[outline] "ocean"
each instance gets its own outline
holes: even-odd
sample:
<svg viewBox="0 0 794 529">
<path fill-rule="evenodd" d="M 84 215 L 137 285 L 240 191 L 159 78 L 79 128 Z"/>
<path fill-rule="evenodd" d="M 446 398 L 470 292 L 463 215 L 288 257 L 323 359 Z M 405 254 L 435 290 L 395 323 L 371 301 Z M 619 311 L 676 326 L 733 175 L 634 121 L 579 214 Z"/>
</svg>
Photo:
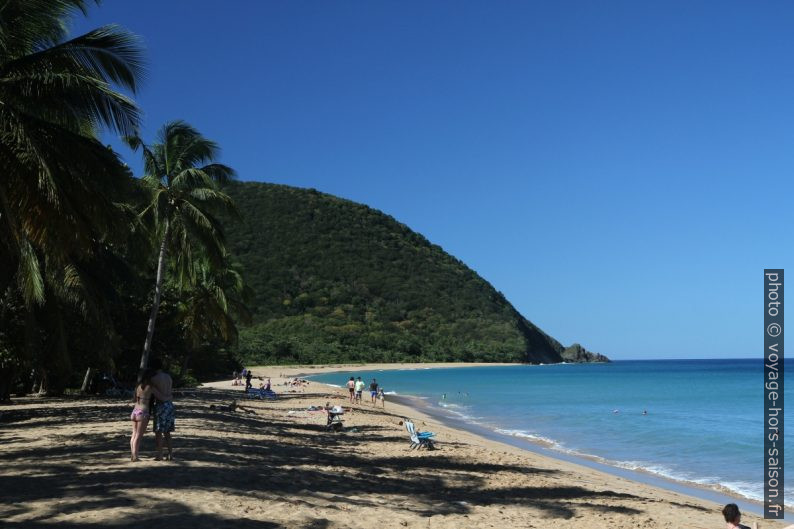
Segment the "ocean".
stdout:
<svg viewBox="0 0 794 529">
<path fill-rule="evenodd" d="M 609 466 L 655 474 L 671 480 L 714 489 L 753 500 L 763 501 L 763 362 L 759 359 L 618 361 L 607 364 L 566 364 L 531 366 L 503 366 L 329 373 L 310 377 L 316 381 L 341 386 L 354 374 L 369 383 L 375 377 L 388 393 L 421 398 L 440 415 L 490 430 L 492 434 L 527 440 L 555 451 L 600 462 Z M 786 454 L 785 504 L 794 507 L 794 472 L 790 450 Z M 791 407 L 793 387 L 787 374 L 785 397 Z M 792 364 L 785 362 L 786 373 L 791 373 Z"/>
</svg>

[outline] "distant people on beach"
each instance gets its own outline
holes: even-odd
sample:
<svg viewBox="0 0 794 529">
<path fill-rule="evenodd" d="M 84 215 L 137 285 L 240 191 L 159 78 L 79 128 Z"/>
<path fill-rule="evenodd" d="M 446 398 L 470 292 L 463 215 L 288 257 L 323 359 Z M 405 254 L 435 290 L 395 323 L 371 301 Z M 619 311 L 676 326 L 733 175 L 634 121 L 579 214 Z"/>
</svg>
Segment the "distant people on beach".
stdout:
<svg viewBox="0 0 794 529">
<path fill-rule="evenodd" d="M 385 410 L 385 393 L 383 388 L 379 386 L 377 398 L 381 401 L 382 406 Z"/>
<path fill-rule="evenodd" d="M 726 522 L 727 529 L 751 529 L 747 526 L 741 524 L 741 514 L 737 505 L 733 503 L 728 504 L 723 508 L 722 513 Z"/>
<path fill-rule="evenodd" d="M 232 384 L 233 386 L 237 386 L 242 385 L 242 379 L 240 373 L 234 370 L 233 375 L 233 380 Z"/>
<path fill-rule="evenodd" d="M 354 403 L 355 397 L 355 378 L 351 376 L 346 385 L 349 391 L 349 397 L 350 403 Z"/>
<path fill-rule="evenodd" d="M 365 384 L 359 376 L 355 383 L 355 402 L 360 404 L 362 400 L 362 394 Z"/>
<path fill-rule="evenodd" d="M 373 378 L 371 384 L 370 382 L 371 403 L 374 406 L 376 402 L 376 398 L 378 394 L 378 384 L 375 378 Z"/>
<path fill-rule="evenodd" d="M 173 403 L 172 388 L 173 381 L 170 375 L 162 371 L 162 360 L 155 358 L 150 361 L 150 365 L 154 373 L 150 379 L 156 399 L 153 414 L 157 453 L 156 457 L 158 461 L 163 459 L 163 438 L 167 449 L 165 460 L 172 460 L 172 450 L 171 433 L 175 428 L 175 411 Z"/>
<path fill-rule="evenodd" d="M 248 391 L 252 386 L 251 380 L 253 375 L 251 371 L 249 370 L 245 376 L 246 380 L 245 390 Z"/>
<path fill-rule="evenodd" d="M 305 379 L 299 378 L 295 378 L 284 381 L 284 386 L 295 388 L 300 388 L 302 392 L 306 390 L 304 388 L 309 387 L 309 381 Z M 293 392 L 293 393 L 297 391 L 296 389 L 292 389 L 288 391 Z"/>
</svg>

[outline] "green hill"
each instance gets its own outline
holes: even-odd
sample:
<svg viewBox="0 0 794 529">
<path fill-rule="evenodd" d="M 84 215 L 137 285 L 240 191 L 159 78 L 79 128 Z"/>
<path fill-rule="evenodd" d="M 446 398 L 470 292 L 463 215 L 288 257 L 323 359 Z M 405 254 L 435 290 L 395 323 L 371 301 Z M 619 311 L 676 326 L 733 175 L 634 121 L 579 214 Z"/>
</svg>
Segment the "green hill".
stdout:
<svg viewBox="0 0 794 529">
<path fill-rule="evenodd" d="M 389 216 L 368 207 L 319 192 L 280 185 L 247 182 L 230 184 L 225 190 L 238 205 L 243 221 L 225 223 L 229 248 L 242 265 L 246 281 L 253 291 L 254 324 L 241 330 L 238 352 L 245 361 L 263 363 L 370 361 L 478 361 L 542 363 L 607 360 L 576 345 L 567 349 L 519 314 L 504 296 L 460 261 Z"/>
</svg>

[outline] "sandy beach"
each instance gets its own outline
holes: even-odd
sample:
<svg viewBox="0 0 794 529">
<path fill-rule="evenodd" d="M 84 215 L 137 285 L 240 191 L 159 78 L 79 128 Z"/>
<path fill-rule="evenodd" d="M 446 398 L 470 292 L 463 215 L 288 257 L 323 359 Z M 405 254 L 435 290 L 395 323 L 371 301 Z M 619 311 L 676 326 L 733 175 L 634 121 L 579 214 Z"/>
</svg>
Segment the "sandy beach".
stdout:
<svg viewBox="0 0 794 529">
<path fill-rule="evenodd" d="M 419 528 L 541 527 L 580 528 L 723 528 L 719 505 L 540 455 L 445 426 L 413 409 L 387 401 L 384 410 L 366 403 L 353 406 L 344 416 L 345 430 L 340 433 L 327 432 L 325 412 L 306 409 L 328 403 L 350 407 L 342 390 L 312 382 L 295 389 L 283 382 L 296 375 L 342 370 L 435 367 L 442 365 L 380 365 L 372 366 L 252 367 L 255 376 L 271 377 L 278 401 L 244 399 L 243 388 L 225 380 L 178 392 L 174 462 L 154 461 L 154 438 L 150 430 L 142 444 L 142 461 L 129 463 L 130 404 L 120 399 L 92 398 L 41 399 L 29 396 L 0 407 L 0 519 L 3 527 L 141 527 L 154 523 L 171 528 Z M 411 450 L 402 418 L 411 417 L 419 429 L 436 431 L 437 451 Z M 761 528 L 782 527 L 786 525 L 746 514 L 743 523 Z"/>
</svg>

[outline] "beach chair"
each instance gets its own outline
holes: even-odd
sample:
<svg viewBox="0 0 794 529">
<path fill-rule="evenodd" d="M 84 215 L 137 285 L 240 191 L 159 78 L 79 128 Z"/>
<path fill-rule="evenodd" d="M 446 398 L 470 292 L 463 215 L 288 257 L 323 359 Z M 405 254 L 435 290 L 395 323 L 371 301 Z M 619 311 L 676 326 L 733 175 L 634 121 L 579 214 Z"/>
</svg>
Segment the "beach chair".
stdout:
<svg viewBox="0 0 794 529">
<path fill-rule="evenodd" d="M 417 432 L 414 424 L 411 419 L 405 418 L 404 420 L 404 424 L 409 434 L 411 441 L 410 449 L 418 449 L 424 447 L 429 450 L 431 450 L 435 448 L 432 438 L 436 434 L 432 432 Z"/>
</svg>

